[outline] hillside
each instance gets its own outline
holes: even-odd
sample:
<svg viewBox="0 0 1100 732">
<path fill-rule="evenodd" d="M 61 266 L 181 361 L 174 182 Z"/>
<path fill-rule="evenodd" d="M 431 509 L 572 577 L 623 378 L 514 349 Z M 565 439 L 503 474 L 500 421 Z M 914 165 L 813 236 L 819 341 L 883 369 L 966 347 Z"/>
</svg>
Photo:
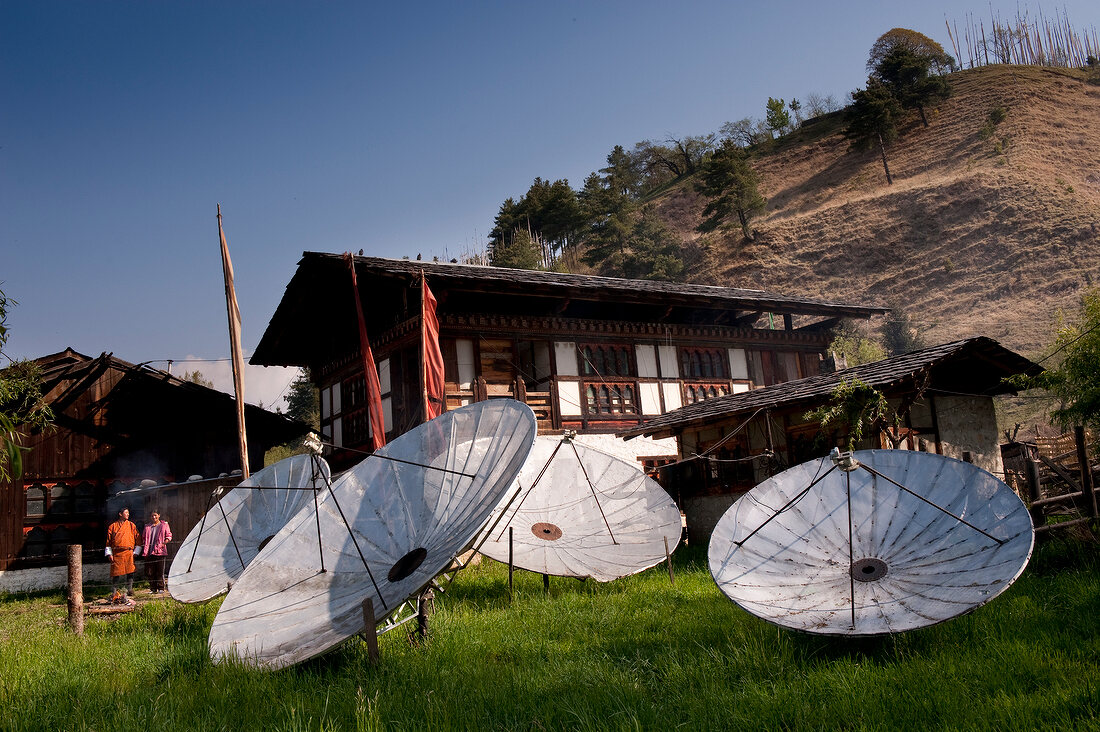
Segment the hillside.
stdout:
<svg viewBox="0 0 1100 732">
<path fill-rule="evenodd" d="M 927 130 L 915 118 L 887 152 L 894 184 L 887 186 L 878 152 L 852 153 L 837 128 L 812 135 L 814 128 L 794 134 L 754 161 L 769 206 L 755 224 L 757 240 L 746 244 L 734 228 L 704 237 L 694 231 L 704 203 L 684 180 L 657 201 L 662 217 L 686 240 L 706 245 L 709 266 L 696 270 L 693 279 L 717 284 L 762 288 L 787 294 L 902 305 L 932 343 L 984 334 L 1032 357 L 1050 342 L 1057 312 L 1076 310 L 1083 290 L 1100 282 L 1100 85 L 1086 81 L 1081 72 L 1033 67 L 993 66 L 952 73 L 953 96 L 931 113 Z M 990 134 L 981 134 L 994 107 L 1005 107 L 1008 116 Z"/>
</svg>

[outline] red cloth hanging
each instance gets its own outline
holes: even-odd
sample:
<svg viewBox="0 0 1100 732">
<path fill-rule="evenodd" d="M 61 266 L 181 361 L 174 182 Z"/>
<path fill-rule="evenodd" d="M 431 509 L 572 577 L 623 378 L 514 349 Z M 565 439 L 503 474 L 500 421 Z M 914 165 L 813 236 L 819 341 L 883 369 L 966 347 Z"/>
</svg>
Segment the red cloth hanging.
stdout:
<svg viewBox="0 0 1100 732">
<path fill-rule="evenodd" d="M 421 270 L 422 300 L 422 325 L 421 330 L 425 421 L 430 420 L 440 415 L 446 410 L 444 364 L 439 341 L 439 324 L 436 311 L 437 302 Z"/>
<path fill-rule="evenodd" d="M 358 318 L 360 344 L 365 376 L 372 449 L 377 450 L 386 444 L 385 427 L 382 408 L 380 384 L 377 370 L 368 338 L 364 314 L 357 283 L 354 258 L 350 253 L 345 253 L 344 258 L 350 268 L 354 299 Z"/>
</svg>

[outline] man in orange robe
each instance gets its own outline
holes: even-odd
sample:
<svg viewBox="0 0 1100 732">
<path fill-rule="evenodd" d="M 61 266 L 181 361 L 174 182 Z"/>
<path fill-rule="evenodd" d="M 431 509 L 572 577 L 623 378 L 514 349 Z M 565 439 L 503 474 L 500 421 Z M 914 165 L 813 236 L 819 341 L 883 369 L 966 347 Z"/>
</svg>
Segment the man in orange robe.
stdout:
<svg viewBox="0 0 1100 732">
<path fill-rule="evenodd" d="M 112 595 L 115 595 L 118 586 L 124 579 L 126 584 L 126 595 L 133 596 L 133 575 L 135 571 L 134 555 L 140 553 L 141 537 L 134 523 L 129 520 L 129 508 L 123 508 L 118 514 L 118 519 L 108 527 L 105 555 L 110 558 L 111 566 L 110 571 Z"/>
</svg>

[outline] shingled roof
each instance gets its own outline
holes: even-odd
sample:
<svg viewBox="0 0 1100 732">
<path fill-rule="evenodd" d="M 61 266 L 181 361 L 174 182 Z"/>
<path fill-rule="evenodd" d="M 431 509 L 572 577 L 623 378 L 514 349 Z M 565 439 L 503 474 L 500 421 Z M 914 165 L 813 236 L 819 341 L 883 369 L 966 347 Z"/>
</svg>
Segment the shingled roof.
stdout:
<svg viewBox="0 0 1100 732">
<path fill-rule="evenodd" d="M 747 328 L 763 313 L 831 319 L 866 318 L 888 312 L 888 308 L 864 304 L 847 304 L 775 294 L 760 290 L 526 270 L 464 264 L 355 256 L 354 261 L 369 331 L 372 337 L 407 317 L 407 291 L 423 272 L 439 301 L 442 314 L 448 311 L 525 313 L 532 315 L 552 313 L 568 317 L 616 319 L 625 316 L 639 322 L 737 324 Z M 261 365 L 309 365 L 309 359 L 348 350 L 346 339 L 357 333 L 347 266 L 341 254 L 305 252 L 250 362 Z M 807 326 L 827 328 L 828 321 Z M 307 353 L 302 334 L 309 334 Z M 629 315 L 619 309 L 629 307 Z"/>
<path fill-rule="evenodd" d="M 666 436 L 680 432 L 687 428 L 697 428 L 764 408 L 793 408 L 818 402 L 828 397 L 840 383 L 857 379 L 876 388 L 913 384 L 926 374 L 931 375 L 931 388 L 963 394 L 996 395 L 1015 391 L 1001 382 L 1002 377 L 1020 373 L 1036 374 L 1043 370 L 1040 366 L 987 337 L 976 337 L 924 349 L 859 366 L 695 403 L 653 418 L 618 434 L 625 438 L 643 435 Z"/>
<path fill-rule="evenodd" d="M 612 293 L 621 302 L 651 301 L 656 297 L 690 298 L 697 306 L 700 300 L 779 313 L 792 312 L 863 317 L 888 312 L 887 308 L 869 305 L 854 305 L 774 294 L 762 290 L 620 278 L 440 262 L 428 262 L 357 256 L 355 260 L 359 276 L 374 274 L 413 279 L 422 269 L 433 283 L 437 281 L 455 289 L 471 285 L 480 288 L 489 285 L 519 292 L 529 292 L 531 287 L 547 288 L 563 296 L 602 298 Z M 305 252 L 299 266 L 314 258 L 340 260 L 342 255 Z"/>
</svg>

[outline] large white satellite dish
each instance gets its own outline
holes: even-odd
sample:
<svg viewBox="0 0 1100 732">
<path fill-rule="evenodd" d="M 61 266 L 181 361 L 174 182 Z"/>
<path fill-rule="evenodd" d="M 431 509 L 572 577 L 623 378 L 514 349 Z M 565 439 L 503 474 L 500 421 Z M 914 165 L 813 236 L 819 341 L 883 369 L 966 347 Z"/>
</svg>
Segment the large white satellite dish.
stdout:
<svg viewBox="0 0 1100 732">
<path fill-rule="evenodd" d="M 316 455 L 302 454 L 284 459 L 255 473 L 232 489 L 215 504 L 191 531 L 178 550 L 169 571 L 168 589 L 174 599 L 187 603 L 203 602 L 227 591 L 227 584 L 235 581 L 275 534 L 306 505 L 312 505 L 319 491 L 326 490 L 330 480 L 330 468 L 323 459 Z"/>
<path fill-rule="evenodd" d="M 663 561 L 678 544 L 681 533 L 681 514 L 670 496 L 637 466 L 566 437 L 539 437 L 517 481 L 518 494 L 510 506 L 500 508 L 501 520 L 492 527 L 480 549 L 484 555 L 506 563 L 511 556 L 514 566 L 549 575 L 594 579 L 603 582 L 638 573 Z M 510 553 L 508 526 L 513 529 Z"/>
<path fill-rule="evenodd" d="M 281 530 L 244 572 L 223 603 L 209 633 L 209 653 L 215 661 L 231 656 L 258 667 L 281 668 L 315 657 L 365 629 L 363 602 L 372 599 L 376 619 L 385 617 L 420 592 L 472 543 L 524 464 L 537 432 L 535 416 L 527 405 L 508 399 L 493 399 L 450 411 L 395 439 L 336 480 L 315 509 L 308 505 Z"/>
<path fill-rule="evenodd" d="M 1034 537 L 1031 519 L 1023 503 L 1007 485 L 974 465 L 934 454 L 901 450 L 856 451 L 849 462 L 844 454 L 800 464 L 761 483 L 737 501 L 718 522 L 709 545 L 709 569 L 722 592 L 747 611 L 779 626 L 817 634 L 860 636 L 900 632 L 939 623 L 979 607 L 1007 589 L 1023 571 L 1031 555 Z"/>
</svg>

